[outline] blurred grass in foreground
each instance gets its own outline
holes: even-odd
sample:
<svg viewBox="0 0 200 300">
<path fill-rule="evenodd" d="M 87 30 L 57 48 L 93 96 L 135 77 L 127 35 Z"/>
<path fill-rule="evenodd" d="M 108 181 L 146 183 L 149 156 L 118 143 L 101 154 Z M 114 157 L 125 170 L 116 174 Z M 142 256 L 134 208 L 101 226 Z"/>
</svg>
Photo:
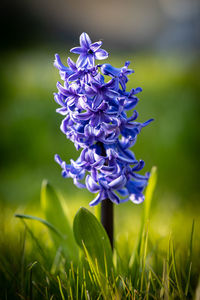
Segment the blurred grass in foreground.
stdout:
<svg viewBox="0 0 200 300">
<path fill-rule="evenodd" d="M 146 200 L 142 205 L 126 208 L 123 204 L 115 207 L 115 241 L 114 263 L 115 267 L 114 273 L 107 278 L 94 266 L 86 251 L 86 261 L 81 253 L 77 262 L 77 257 L 71 261 L 69 254 L 74 254 L 73 247 L 69 250 L 68 237 L 65 241 L 67 248 L 59 247 L 58 241 L 45 226 L 37 221 L 24 219 L 18 220 L 14 218 L 14 211 L 4 207 L 1 211 L 0 226 L 1 231 L 0 242 L 0 296 L 4 299 L 67 299 L 112 299 L 159 299 L 193 299 L 198 300 L 199 295 L 197 288 L 200 265 L 199 256 L 200 234 L 198 230 L 200 224 L 198 218 L 194 220 L 194 214 L 190 215 L 189 211 L 180 211 L 177 215 L 170 214 L 170 208 L 161 211 L 161 207 L 156 213 L 155 207 L 150 213 L 151 194 L 150 190 L 153 182 L 150 178 L 150 184 L 147 189 Z M 29 214 L 44 218 L 52 222 L 61 233 L 65 232 L 63 214 L 58 208 L 57 200 L 50 186 L 46 193 L 42 192 L 42 207 L 40 212 L 32 207 L 20 208 L 16 211 L 19 217 L 19 213 Z M 77 207 L 72 204 L 72 199 L 68 198 L 66 203 L 68 207 L 67 212 L 71 225 L 77 208 L 85 204 L 88 199 L 76 200 Z M 89 233 L 89 226 L 85 230 L 82 223 L 80 231 L 88 231 L 87 237 L 90 248 L 93 237 Z M 71 229 L 66 228 L 66 233 Z M 93 213 L 94 208 L 90 208 Z M 44 208 L 44 199 L 46 203 Z"/>
</svg>

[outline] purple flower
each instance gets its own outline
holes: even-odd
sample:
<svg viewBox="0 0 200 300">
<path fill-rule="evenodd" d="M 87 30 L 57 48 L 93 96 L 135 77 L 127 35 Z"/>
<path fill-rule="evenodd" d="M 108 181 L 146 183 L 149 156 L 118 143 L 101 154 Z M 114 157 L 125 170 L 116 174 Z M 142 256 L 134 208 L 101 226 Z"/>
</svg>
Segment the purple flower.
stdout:
<svg viewBox="0 0 200 300">
<path fill-rule="evenodd" d="M 97 193 L 97 196 L 90 203 L 91 206 L 96 205 L 103 200 L 108 198 L 113 202 L 117 204 L 130 200 L 134 203 L 141 203 L 144 199 L 143 191 L 148 182 L 149 172 L 144 175 L 137 174 L 144 168 L 144 161 L 136 159 L 134 154 L 129 148 L 134 145 L 142 129 L 150 123 L 152 119 L 142 123 L 136 121 L 138 114 L 135 108 L 138 102 L 137 94 L 143 90 L 140 87 L 126 91 L 126 85 L 129 77 L 134 71 L 128 68 L 130 62 L 126 62 L 124 67 L 120 68 L 115 68 L 109 64 L 95 65 L 95 59 L 103 59 L 108 57 L 108 53 L 104 50 L 100 49 L 102 42 L 91 43 L 89 36 L 84 32 L 80 37 L 80 47 L 74 48 L 70 51 L 80 55 L 76 63 L 69 58 L 67 59 L 68 67 L 64 66 L 60 59 L 59 55 L 56 54 L 54 64 L 59 71 L 64 84 L 57 83 L 58 92 L 54 94 L 54 98 L 59 107 L 56 111 L 64 117 L 61 123 L 60 129 L 74 144 L 77 150 L 82 149 L 80 155 L 76 161 L 70 159 L 70 164 L 65 163 L 58 155 L 55 155 L 55 159 L 62 169 L 62 176 L 65 178 L 72 178 L 75 185 L 80 188 L 86 188 L 92 193 Z M 127 115 L 126 111 L 133 109 L 132 114 Z M 107 77 L 105 78 L 102 73 Z"/>
<path fill-rule="evenodd" d="M 106 59 L 108 57 L 108 53 L 105 50 L 101 49 L 100 48 L 102 44 L 102 41 L 100 41 L 93 43 L 91 42 L 90 38 L 87 33 L 82 33 L 80 37 L 80 46 L 82 47 L 76 47 L 71 49 L 70 51 L 73 53 L 78 54 L 80 55 L 77 61 L 77 67 L 93 67 L 94 65 L 95 59 L 100 60 Z"/>
<path fill-rule="evenodd" d="M 103 74 L 112 76 L 113 77 L 117 77 L 119 79 L 119 83 L 120 83 L 123 90 L 124 92 L 126 88 L 126 83 L 128 82 L 128 78 L 127 76 L 135 72 L 133 71 L 135 70 L 128 69 L 128 67 L 130 63 L 129 61 L 126 61 L 124 67 L 120 68 L 115 68 L 109 64 L 104 64 L 101 66 L 101 70 Z"/>
</svg>

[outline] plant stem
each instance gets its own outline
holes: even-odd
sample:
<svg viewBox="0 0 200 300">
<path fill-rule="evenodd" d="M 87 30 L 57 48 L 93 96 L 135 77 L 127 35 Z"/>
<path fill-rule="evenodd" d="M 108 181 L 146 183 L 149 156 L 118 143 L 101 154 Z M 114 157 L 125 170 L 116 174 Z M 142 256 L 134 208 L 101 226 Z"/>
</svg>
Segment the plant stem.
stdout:
<svg viewBox="0 0 200 300">
<path fill-rule="evenodd" d="M 106 199 L 101 202 L 101 222 L 107 233 L 110 241 L 112 250 L 113 250 L 113 233 L 114 229 L 113 222 L 114 217 L 113 219 L 114 212 L 113 203 L 110 199 Z M 106 152 L 103 143 L 99 142 L 97 142 L 101 149 L 101 155 L 106 157 Z M 105 165 L 108 165 L 108 161 L 107 162 L 106 160 Z"/>
<path fill-rule="evenodd" d="M 101 222 L 105 229 L 108 235 L 111 244 L 112 250 L 113 248 L 113 217 L 114 213 L 113 206 L 113 202 L 108 199 L 106 199 L 101 202 Z"/>
</svg>

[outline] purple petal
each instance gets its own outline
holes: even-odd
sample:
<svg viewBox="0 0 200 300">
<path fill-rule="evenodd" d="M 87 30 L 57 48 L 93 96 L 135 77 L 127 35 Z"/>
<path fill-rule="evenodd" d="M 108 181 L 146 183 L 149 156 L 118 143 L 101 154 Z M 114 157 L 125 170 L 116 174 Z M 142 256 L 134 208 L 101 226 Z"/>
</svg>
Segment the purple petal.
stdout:
<svg viewBox="0 0 200 300">
<path fill-rule="evenodd" d="M 62 160 L 58 154 L 57 153 L 54 157 L 55 161 L 60 165 L 61 165 L 63 161 Z"/>
<path fill-rule="evenodd" d="M 60 126 L 61 131 L 66 134 L 67 130 L 67 128 L 69 120 L 68 115 L 62 122 Z"/>
<path fill-rule="evenodd" d="M 62 99 L 61 95 L 60 95 L 56 93 L 54 93 L 54 99 L 56 102 L 57 103 L 61 106 L 65 106 L 65 105 Z"/>
<path fill-rule="evenodd" d="M 81 47 L 85 48 L 89 48 L 91 44 L 91 40 L 88 34 L 84 32 L 83 32 L 80 37 L 80 43 Z"/>
<path fill-rule="evenodd" d="M 94 55 L 92 54 L 90 55 L 88 55 L 87 58 L 88 65 L 91 67 L 93 67 L 95 62 Z"/>
<path fill-rule="evenodd" d="M 91 176 L 96 182 L 98 179 L 98 173 L 96 169 L 94 168 L 92 168 L 91 171 Z"/>
<path fill-rule="evenodd" d="M 116 139 L 110 139 L 106 138 L 108 139 L 102 138 L 100 136 L 99 141 L 101 141 L 103 143 L 111 145 L 115 143 L 116 141 Z"/>
<path fill-rule="evenodd" d="M 80 54 L 85 53 L 85 50 L 83 48 L 79 47 L 75 47 L 70 50 L 71 53 Z"/>
<path fill-rule="evenodd" d="M 137 87 L 134 91 L 134 94 L 138 94 L 138 93 L 142 92 L 142 88 L 141 87 Z"/>
<path fill-rule="evenodd" d="M 102 41 L 97 41 L 99 42 L 96 42 L 90 45 L 90 49 L 94 52 L 96 52 L 102 45 Z"/>
<path fill-rule="evenodd" d="M 151 119 L 147 121 L 142 124 L 142 127 L 145 127 L 146 126 L 153 121 L 155 120 L 153 119 Z"/>
<path fill-rule="evenodd" d="M 102 103 L 103 97 L 101 94 L 97 94 L 93 101 L 93 107 L 95 110 L 98 106 L 99 107 L 100 104 Z"/>
<path fill-rule="evenodd" d="M 84 112 L 86 113 L 82 113 L 75 115 L 75 118 L 79 120 L 87 120 L 91 117 L 91 113 L 89 112 Z"/>
<path fill-rule="evenodd" d="M 68 77 L 68 81 L 73 81 L 77 80 L 80 76 L 79 72 L 78 72 L 76 73 L 75 73 L 71 75 Z"/>
<path fill-rule="evenodd" d="M 104 165 L 105 161 L 105 159 L 103 158 L 101 159 L 100 159 L 91 165 L 93 168 L 99 169 Z"/>
<path fill-rule="evenodd" d="M 75 178 L 74 177 L 73 181 L 76 186 L 81 189 L 84 188 L 86 188 L 86 185 L 81 183 Z"/>
<path fill-rule="evenodd" d="M 85 91 L 86 91 L 88 95 L 93 96 L 96 94 L 96 90 L 95 87 L 90 86 L 87 84 L 84 85 Z"/>
<path fill-rule="evenodd" d="M 83 149 L 80 155 L 80 160 L 83 161 L 85 160 L 85 155 L 87 151 L 86 147 L 85 149 Z"/>
<path fill-rule="evenodd" d="M 78 68 L 80 68 L 86 65 L 87 63 L 87 56 L 83 54 L 81 54 L 78 58 L 76 63 Z"/>
<path fill-rule="evenodd" d="M 89 203 L 90 206 L 94 206 L 98 204 L 102 199 L 103 201 L 102 196 L 103 198 L 103 193 L 99 193 L 94 200 Z"/>
<path fill-rule="evenodd" d="M 84 134 L 86 137 L 90 137 L 92 134 L 92 130 L 90 125 L 88 123 L 84 128 Z"/>
<path fill-rule="evenodd" d="M 143 160 L 140 160 L 137 165 L 132 168 L 132 171 L 140 171 L 142 168 L 143 170 L 143 168 L 145 164 Z"/>
<path fill-rule="evenodd" d="M 101 172 L 105 173 L 103 174 L 108 174 L 109 176 L 109 174 L 114 172 L 116 169 L 116 167 L 114 166 L 108 167 L 110 166 L 104 166 L 101 168 Z"/>
<path fill-rule="evenodd" d="M 125 104 L 124 108 L 125 110 L 129 110 L 133 109 L 136 105 L 138 101 L 138 98 L 136 102 L 135 100 L 133 101 L 129 101 Z"/>
<path fill-rule="evenodd" d="M 65 95 L 67 97 L 71 95 L 71 93 L 62 86 L 60 82 L 57 82 L 57 87 L 61 94 Z"/>
<path fill-rule="evenodd" d="M 144 187 L 145 186 L 148 179 L 149 178 L 145 176 L 140 174 L 132 173 L 132 177 L 137 180 L 140 180 L 137 182 L 137 186 L 138 186 L 141 187 L 139 186 Z"/>
<path fill-rule="evenodd" d="M 122 175 L 112 181 L 108 184 L 110 188 L 111 187 L 113 189 L 119 189 L 123 187 L 126 181 L 126 180 L 125 176 Z"/>
<path fill-rule="evenodd" d="M 118 189 L 117 191 L 120 195 L 124 197 L 129 195 L 128 191 L 126 191 L 128 190 L 124 188 L 122 189 Z M 128 198 L 127 200 L 129 200 Z M 121 204 L 121 201 L 120 202 Z"/>
<path fill-rule="evenodd" d="M 94 114 L 91 119 L 90 121 L 90 125 L 93 127 L 97 127 L 99 124 L 100 120 L 100 116 L 98 114 Z"/>
<path fill-rule="evenodd" d="M 108 64 L 104 64 L 101 66 L 101 70 L 103 74 L 107 75 L 118 76 L 120 73 L 121 69 L 113 67 L 112 65 Z"/>
<path fill-rule="evenodd" d="M 55 54 L 55 58 L 54 65 L 55 67 L 62 71 L 68 72 L 69 70 L 69 68 L 63 65 L 61 61 L 60 56 L 57 54 Z"/>
<path fill-rule="evenodd" d="M 132 116 L 127 119 L 128 122 L 133 121 L 136 119 L 137 119 L 138 115 L 138 113 L 135 109 L 132 115 Z"/>
<path fill-rule="evenodd" d="M 110 189 L 109 188 L 107 181 L 104 179 L 100 178 L 99 181 L 100 186 L 104 189 L 106 190 Z"/>
<path fill-rule="evenodd" d="M 138 204 L 142 203 L 144 200 L 144 195 L 142 194 L 137 195 L 139 194 L 131 194 L 129 198 L 133 203 Z"/>
<path fill-rule="evenodd" d="M 119 204 L 120 203 L 120 199 L 117 195 L 112 192 L 112 191 L 109 190 L 107 191 L 108 197 L 113 203 Z"/>
<path fill-rule="evenodd" d="M 98 192 L 100 190 L 100 186 L 96 183 L 90 175 L 87 175 L 86 178 L 85 182 L 86 184 L 87 189 L 91 192 L 94 193 Z"/>
<path fill-rule="evenodd" d="M 94 55 L 95 55 L 95 59 L 100 60 L 106 59 L 108 56 L 108 52 L 102 49 L 100 49 L 96 51 Z"/>
<path fill-rule="evenodd" d="M 60 108 L 56 109 L 56 112 L 62 115 L 67 115 L 68 113 L 68 109 L 65 107 Z"/>
<path fill-rule="evenodd" d="M 72 61 L 70 57 L 68 57 L 67 62 L 69 67 L 74 71 L 76 71 L 77 70 L 75 62 Z"/>
</svg>

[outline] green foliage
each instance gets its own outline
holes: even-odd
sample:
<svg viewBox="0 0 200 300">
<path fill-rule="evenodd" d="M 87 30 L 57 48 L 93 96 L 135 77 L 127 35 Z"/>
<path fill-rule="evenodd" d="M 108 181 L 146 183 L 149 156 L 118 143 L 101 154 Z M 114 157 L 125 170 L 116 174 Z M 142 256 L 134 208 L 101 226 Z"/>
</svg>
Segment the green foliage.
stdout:
<svg viewBox="0 0 200 300">
<path fill-rule="evenodd" d="M 86 249 L 88 254 L 91 258 L 94 266 L 97 263 L 99 270 L 105 274 L 109 273 L 108 275 L 110 276 L 113 269 L 112 255 L 112 251 L 109 239 L 107 235 L 105 230 L 101 224 L 93 214 L 85 208 L 80 208 L 75 217 L 73 226 L 74 234 L 77 243 L 82 249 Z"/>
<path fill-rule="evenodd" d="M 135 250 L 132 255 L 129 263 L 129 267 L 131 271 L 132 275 L 134 279 L 134 284 L 138 286 L 140 285 L 140 290 L 142 290 L 144 275 L 146 259 L 147 252 L 148 236 L 148 228 L 149 216 L 151 205 L 153 195 L 156 184 L 157 178 L 157 174 L 156 167 L 153 167 L 151 171 L 149 182 L 145 193 L 145 200 L 142 213 L 141 223 L 137 244 Z M 141 281 L 137 279 L 141 277 Z M 142 270 L 141 268 L 142 265 Z"/>
<path fill-rule="evenodd" d="M 72 260 L 77 260 L 78 256 L 78 250 L 74 239 L 73 232 L 71 227 L 67 216 L 65 212 L 66 210 L 65 206 L 64 206 L 63 202 L 51 185 L 50 185 L 45 179 L 42 184 L 41 193 L 41 206 L 45 216 L 45 219 L 55 227 L 63 236 L 56 234 L 56 236 L 54 231 L 50 231 L 51 236 L 55 245 L 58 250 L 60 246 L 67 259 Z"/>
<path fill-rule="evenodd" d="M 121 245 L 124 249 L 125 256 L 120 257 L 117 248 L 112 252 L 108 237 L 104 229 L 98 220 L 91 212 L 84 208 L 80 208 L 74 217 L 73 232 L 68 218 L 64 211 L 62 202 L 55 191 L 47 182 L 43 182 L 41 195 L 42 209 L 46 219 L 18 213 L 14 215 L 23 222 L 24 232 L 17 245 L 13 239 L 16 249 L 14 262 L 13 258 L 13 247 L 6 247 L 6 253 L 0 242 L 0 280 L 1 284 L 0 299 L 47 299 L 52 300 L 81 299 L 109 299 L 113 300 L 120 299 L 150 300 L 159 299 L 181 300 L 192 299 L 197 300 L 199 296 L 199 269 L 195 264 L 199 256 L 199 245 L 195 247 L 195 228 L 193 220 L 191 231 L 186 248 L 177 248 L 175 239 L 170 236 L 162 249 L 160 245 L 161 240 L 153 237 L 150 226 L 151 204 L 156 183 L 157 174 L 155 166 L 151 172 L 149 184 L 146 190 L 146 198 L 141 213 L 141 226 L 132 256 L 128 254 L 127 244 Z M 36 227 L 37 231 L 29 225 L 42 223 L 45 227 Z M 53 242 L 53 246 L 47 242 L 49 232 Z M 47 234 L 39 235 L 42 228 L 47 228 Z M 15 232 L 22 232 L 22 228 L 17 228 L 15 223 Z M 77 245 L 83 250 L 77 255 Z M 71 243 L 68 243 L 67 234 L 71 239 Z M 128 259 L 129 266 L 123 263 Z M 5 243 L 6 239 L 0 239 Z"/>
<path fill-rule="evenodd" d="M 149 218 L 150 211 L 151 207 L 151 203 L 153 198 L 153 194 L 156 186 L 157 180 L 157 168 L 154 166 L 151 171 L 151 172 L 147 188 L 146 187 L 145 198 L 143 213 L 141 229 L 144 225 L 144 224 Z"/>
<path fill-rule="evenodd" d="M 58 237 L 63 239 L 65 238 L 63 234 L 55 227 L 52 224 L 41 218 L 34 216 L 22 214 L 15 214 L 15 217 L 23 219 L 35 220 L 40 222 L 46 226 L 55 233 Z"/>
</svg>

